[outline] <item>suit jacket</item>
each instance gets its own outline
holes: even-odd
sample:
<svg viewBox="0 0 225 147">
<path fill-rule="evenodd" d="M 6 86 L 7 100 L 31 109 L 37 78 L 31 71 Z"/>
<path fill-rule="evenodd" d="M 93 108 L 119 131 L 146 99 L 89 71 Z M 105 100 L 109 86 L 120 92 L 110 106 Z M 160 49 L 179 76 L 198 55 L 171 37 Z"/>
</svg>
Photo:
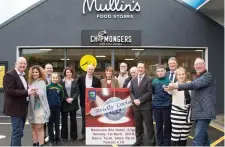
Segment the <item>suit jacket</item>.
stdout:
<svg viewBox="0 0 225 147">
<path fill-rule="evenodd" d="M 215 119 L 216 117 L 216 85 L 214 76 L 210 73 L 208 72 L 204 72 L 206 73 L 202 73 L 201 76 L 189 83 L 181 84 L 179 84 L 178 89 L 179 90 L 193 90 L 191 98 L 191 105 L 192 109 L 191 118 L 192 120 L 205 119 Z"/>
<path fill-rule="evenodd" d="M 111 84 L 111 88 L 119 88 L 119 84 L 117 79 L 113 78 L 112 77 Z M 102 79 L 101 80 L 101 88 L 107 88 L 107 82 L 106 78 Z"/>
<path fill-rule="evenodd" d="M 63 103 L 62 101 L 61 110 L 63 112 L 68 112 L 75 111 L 79 110 L 78 102 L 78 98 L 80 93 L 79 85 L 78 84 L 78 80 L 76 79 L 77 80 L 73 80 L 71 84 L 71 88 L 70 97 L 74 99 L 71 104 L 66 101 L 67 98 L 69 97 L 67 91 L 65 87 L 65 81 L 62 81 L 61 84 L 63 88 L 64 94 Z"/>
<path fill-rule="evenodd" d="M 86 83 L 86 75 L 82 76 L 78 79 L 78 82 L 80 90 L 80 105 L 81 107 L 85 107 L 85 97 Z M 93 76 L 92 85 L 93 88 L 101 88 L 101 86 L 100 79 L 99 79 L 95 76 Z"/>
<path fill-rule="evenodd" d="M 167 71 L 165 76 L 169 79 L 170 73 L 170 71 Z M 176 76 L 175 75 L 174 82 L 174 83 L 177 82 Z"/>
<path fill-rule="evenodd" d="M 28 98 L 28 90 L 26 90 L 18 74 L 15 69 L 12 70 L 7 72 L 4 77 L 3 79 L 4 95 L 5 99 L 4 100 L 4 110 L 3 110 L 5 115 L 19 117 L 23 117 L 27 115 L 28 107 L 27 96 Z"/>
<path fill-rule="evenodd" d="M 142 78 L 142 80 L 139 87 L 138 84 L 138 77 L 131 79 L 131 83 L 130 90 L 131 94 L 130 96 L 132 101 L 136 100 L 134 99 L 139 99 L 141 103 L 139 106 L 135 106 L 137 105 L 133 104 L 134 111 L 143 110 L 150 110 L 152 107 L 152 79 L 146 75 Z"/>
<path fill-rule="evenodd" d="M 127 79 L 125 79 L 123 86 L 123 88 L 127 88 L 128 83 L 129 83 L 132 78 L 130 75 Z"/>
</svg>

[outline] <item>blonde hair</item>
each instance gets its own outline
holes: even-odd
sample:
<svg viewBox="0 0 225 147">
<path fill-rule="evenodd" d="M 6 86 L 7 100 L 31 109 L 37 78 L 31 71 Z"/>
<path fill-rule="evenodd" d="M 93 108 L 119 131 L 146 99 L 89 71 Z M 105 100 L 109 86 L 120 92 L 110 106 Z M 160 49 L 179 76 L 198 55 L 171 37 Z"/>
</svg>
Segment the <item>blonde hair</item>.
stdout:
<svg viewBox="0 0 225 147">
<path fill-rule="evenodd" d="M 183 71 L 186 75 L 186 69 L 182 67 L 178 67 L 180 68 L 177 68 L 175 72 L 177 73 L 178 72 Z"/>
<path fill-rule="evenodd" d="M 33 66 L 29 69 L 28 78 L 28 83 L 31 84 L 32 84 L 34 80 L 33 77 L 33 71 L 34 69 L 38 70 L 39 74 L 39 78 L 37 79 L 42 80 L 44 80 L 45 82 L 46 77 L 44 69 L 40 66 L 39 65 L 35 65 Z"/>
</svg>

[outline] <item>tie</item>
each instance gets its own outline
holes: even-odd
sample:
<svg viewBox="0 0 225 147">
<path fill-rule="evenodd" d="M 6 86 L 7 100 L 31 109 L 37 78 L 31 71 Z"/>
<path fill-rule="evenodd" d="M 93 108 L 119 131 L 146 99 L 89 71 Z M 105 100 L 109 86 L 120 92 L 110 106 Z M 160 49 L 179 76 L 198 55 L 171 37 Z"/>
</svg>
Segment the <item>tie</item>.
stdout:
<svg viewBox="0 0 225 147">
<path fill-rule="evenodd" d="M 173 77 L 174 73 L 172 72 L 171 71 L 171 75 L 169 80 L 172 81 L 173 81 Z"/>
<path fill-rule="evenodd" d="M 139 81 L 138 86 L 140 86 L 142 78 L 143 77 L 139 77 Z"/>
</svg>

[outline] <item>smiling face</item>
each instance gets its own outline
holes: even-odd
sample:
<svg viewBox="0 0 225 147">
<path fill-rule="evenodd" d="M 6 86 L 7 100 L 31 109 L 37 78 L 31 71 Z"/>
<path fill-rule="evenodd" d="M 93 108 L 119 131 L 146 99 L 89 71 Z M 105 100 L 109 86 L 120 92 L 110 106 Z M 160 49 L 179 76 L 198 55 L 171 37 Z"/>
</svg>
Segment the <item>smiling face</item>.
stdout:
<svg viewBox="0 0 225 147">
<path fill-rule="evenodd" d="M 157 74 L 159 78 L 165 77 L 166 70 L 163 68 L 158 68 L 156 71 Z"/>
<path fill-rule="evenodd" d="M 46 64 L 45 67 L 45 71 L 46 75 L 51 75 L 53 72 L 53 66 L 50 64 Z"/>
<path fill-rule="evenodd" d="M 92 75 L 93 75 L 95 68 L 93 65 L 88 65 L 87 68 L 87 75 L 91 76 Z"/>
<path fill-rule="evenodd" d="M 53 73 L 52 75 L 51 73 L 51 79 L 52 83 L 56 84 L 56 82 L 57 84 L 59 79 L 58 74 Z"/>
<path fill-rule="evenodd" d="M 143 63 L 138 63 L 137 68 L 138 72 L 138 76 L 139 74 L 140 76 L 144 74 L 146 70 L 145 64 Z"/>
<path fill-rule="evenodd" d="M 180 83 L 184 83 L 186 80 L 186 74 L 185 69 L 181 68 L 181 69 L 176 70 L 176 77 L 178 82 Z"/>
<path fill-rule="evenodd" d="M 40 76 L 40 71 L 39 73 L 38 69 L 34 68 L 32 71 L 32 75 L 33 79 L 38 79 Z"/>
<path fill-rule="evenodd" d="M 126 73 L 127 71 L 127 64 L 125 63 L 121 63 L 120 66 L 120 73 Z"/>
<path fill-rule="evenodd" d="M 17 61 L 16 62 L 15 67 L 20 73 L 21 71 L 21 73 L 25 71 L 27 67 L 27 62 L 25 58 L 23 57 L 19 57 Z"/>
<path fill-rule="evenodd" d="M 199 74 L 205 71 L 206 70 L 206 66 L 204 60 L 200 58 L 197 58 L 194 63 L 194 67 L 197 73 L 198 74 Z"/>
<path fill-rule="evenodd" d="M 66 70 L 66 77 L 68 78 L 72 78 L 72 72 L 70 70 Z"/>
<path fill-rule="evenodd" d="M 168 62 L 169 67 L 170 71 L 175 71 L 176 70 L 178 65 L 176 60 L 174 59 L 170 59 Z"/>
</svg>

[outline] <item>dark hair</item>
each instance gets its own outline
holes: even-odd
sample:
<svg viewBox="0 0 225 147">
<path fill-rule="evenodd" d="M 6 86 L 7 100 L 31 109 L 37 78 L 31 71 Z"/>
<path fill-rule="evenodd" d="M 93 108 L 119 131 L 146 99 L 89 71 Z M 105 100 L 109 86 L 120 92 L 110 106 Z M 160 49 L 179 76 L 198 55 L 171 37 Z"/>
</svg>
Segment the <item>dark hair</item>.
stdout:
<svg viewBox="0 0 225 147">
<path fill-rule="evenodd" d="M 71 67 L 66 67 L 64 70 L 63 75 L 66 76 L 66 71 L 68 70 L 72 73 L 72 77 L 74 73 Z"/>
<path fill-rule="evenodd" d="M 141 63 L 145 65 L 144 66 L 147 70 L 147 64 L 143 61 L 139 61 L 137 64 L 137 65 Z"/>
<path fill-rule="evenodd" d="M 165 69 L 165 67 L 163 65 L 159 64 L 160 65 L 157 65 L 156 69 L 163 68 L 161 69 Z"/>
</svg>

